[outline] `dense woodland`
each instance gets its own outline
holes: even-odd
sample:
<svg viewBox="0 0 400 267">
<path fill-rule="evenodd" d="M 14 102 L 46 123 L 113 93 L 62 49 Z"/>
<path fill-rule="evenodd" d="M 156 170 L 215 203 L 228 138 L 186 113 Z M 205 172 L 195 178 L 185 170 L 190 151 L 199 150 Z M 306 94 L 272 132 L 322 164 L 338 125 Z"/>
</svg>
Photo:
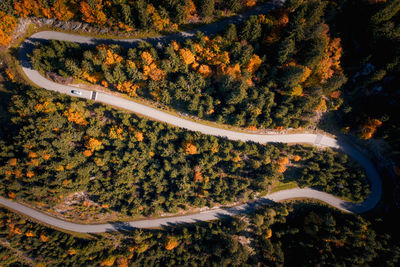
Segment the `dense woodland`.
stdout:
<svg viewBox="0 0 400 267">
<path fill-rule="evenodd" d="M 59 21 L 78 21 L 88 23 L 97 27 L 118 30 L 121 32 L 128 32 L 146 31 L 163 33 L 176 32 L 181 25 L 196 23 L 208 23 L 219 18 L 226 17 L 264 2 L 264 0 L 154 0 L 141 0 L 135 1 L 121 0 L 117 1 L 113 0 L 86 0 L 82 1 L 68 0 L 2 0 L 0 3 L 0 19 L 6 14 L 7 19 L 16 20 L 16 18 L 23 18 L 30 17 L 55 19 Z M 7 25 L 3 19 L 0 23 L 0 45 L 9 43 L 9 39 L 6 33 L 15 28 L 15 25 Z"/>
<path fill-rule="evenodd" d="M 316 109 L 320 112 L 338 108 L 344 131 L 353 131 L 363 139 L 378 137 L 390 142 L 393 156 L 398 159 L 398 126 L 399 24 L 400 0 L 372 0 L 300 1 L 288 1 L 289 8 L 263 17 L 252 18 L 243 26 L 231 27 L 220 36 L 200 37 L 189 42 L 172 44 L 160 51 L 144 44 L 133 51 L 113 46 L 93 48 L 91 52 L 76 53 L 77 48 L 70 44 L 52 43 L 46 58 L 38 57 L 37 66 L 45 71 L 65 70 L 58 75 L 69 76 L 80 73 L 79 79 L 107 86 L 111 89 L 154 100 L 204 118 L 246 127 L 305 127 Z M 173 212 L 186 206 L 215 205 L 254 197 L 256 192 L 264 192 L 275 179 L 285 182 L 296 181 L 301 186 L 310 186 L 358 201 L 369 194 L 364 174 L 356 164 L 340 153 L 299 146 L 246 144 L 192 133 L 115 110 L 105 106 L 75 99 L 20 85 L 8 68 L 0 72 L 7 80 L 3 84 L 13 95 L 0 91 L 0 157 L 1 195 L 50 207 L 56 205 L 71 193 L 86 191 L 90 199 L 100 204 L 101 212 L 115 210 L 128 215 L 153 215 L 162 211 Z M 0 265 L 74 266 L 78 262 L 84 266 L 159 266 L 193 265 L 308 266 L 312 265 L 369 266 L 397 266 L 400 256 L 398 227 L 394 210 L 381 220 L 377 212 L 361 216 L 343 213 L 326 207 L 306 203 L 266 206 L 245 217 L 159 230 L 138 230 L 77 237 L 30 221 L 5 209 L 0 209 Z M 70 18 L 106 27 L 114 25 L 126 30 L 117 6 L 114 10 L 105 2 L 85 14 L 79 11 L 85 4 L 71 10 L 69 1 L 45 2 L 19 1 L 0 1 L 0 43 L 7 43 L 18 16 L 58 17 L 57 4 Z M 229 63 L 213 64 L 200 56 L 196 44 L 218 55 L 228 53 Z M 177 26 L 158 28 L 157 15 L 144 13 L 149 24 L 142 24 L 132 15 L 132 28 L 151 27 L 158 31 L 173 30 Z M 191 98 L 175 100 L 174 92 L 188 88 L 188 81 L 195 88 L 217 88 L 213 91 L 181 92 Z M 316 68 L 310 68 L 307 62 L 321 63 L 326 59 L 323 74 L 333 74 L 322 81 Z M 55 53 L 72 51 L 70 71 Z M 232 99 L 244 92 L 246 96 L 237 103 L 217 102 L 224 93 Z M 112 82 L 107 81 L 105 72 L 96 65 L 96 60 L 106 63 L 107 57 L 112 63 L 107 68 Z M 178 17 L 165 5 L 165 13 L 172 22 L 180 25 L 191 21 L 178 22 Z M 237 110 L 244 110 L 261 105 L 263 113 L 255 112 L 238 116 Z M 216 0 L 211 17 L 219 17 L 223 2 Z M 338 91 L 346 80 L 338 63 L 341 54 L 340 43 L 343 47 L 342 68 L 350 80 Z M 247 55 L 249 61 L 242 61 L 233 54 L 235 47 L 240 47 L 237 55 Z M 180 76 L 182 89 L 169 90 L 168 83 L 179 83 Z M 104 13 L 108 22 L 89 21 L 90 15 L 102 18 Z M 258 62 L 262 60 L 252 73 L 248 71 L 250 60 Z M 198 95 L 197 109 L 190 109 L 189 100 L 195 99 Z M 239 4 L 238 11 L 251 1 L 228 1 Z M 208 108 L 204 95 L 212 97 L 212 110 Z M 50 69 L 46 61 L 58 64 L 58 69 Z M 134 1 L 145 5 L 148 12 L 153 12 L 146 1 Z M 158 4 L 165 1 L 153 1 L 151 5 L 160 11 Z M 248 37 L 242 36 L 245 26 L 250 28 Z M 238 91 L 217 91 L 228 86 Z M 298 74 L 311 71 L 306 80 Z M 173 58 L 177 65 L 163 65 Z M 134 76 L 128 69 L 133 66 L 137 68 Z M 251 40 L 259 27 L 261 35 Z M 125 61 L 130 55 L 134 66 Z M 177 67 L 173 73 L 167 67 Z M 132 77 L 136 83 L 126 83 Z"/>
<path fill-rule="evenodd" d="M 399 83 L 400 75 L 400 0 L 391 1 L 345 1 L 337 19 L 336 30 L 341 32 L 346 52 L 344 59 L 346 70 L 349 74 L 350 79 L 345 88 L 348 96 L 346 103 L 341 110 L 343 127 L 355 132 L 363 139 L 368 139 L 374 136 L 388 142 L 391 148 L 392 156 L 400 163 L 400 117 L 398 113 L 400 105 Z M 353 16 L 356 9 L 359 16 Z M 360 32 L 360 28 L 365 29 Z"/>
<path fill-rule="evenodd" d="M 302 186 L 310 186 L 357 201 L 365 199 L 369 193 L 369 187 L 364 171 L 344 154 L 330 150 L 318 150 L 313 147 L 296 145 L 243 143 L 195 133 L 119 111 L 100 104 L 25 86 L 5 104 L 10 116 L 1 140 L 0 173 L 3 177 L 0 186 L 1 194 L 31 202 L 53 206 L 63 201 L 65 197 L 78 192 L 85 192 L 89 198 L 106 209 L 115 210 L 127 215 L 155 215 L 165 211 L 173 213 L 187 206 L 210 206 L 254 198 L 257 192 L 265 192 L 273 182 L 295 180 Z"/>
<path fill-rule="evenodd" d="M 48 44 L 39 44 L 32 56 L 33 67 L 43 72 L 54 72 L 60 75 L 98 84 L 129 95 L 149 99 L 205 119 L 253 129 L 262 128 L 292 128 L 306 127 L 319 114 L 327 110 L 337 109 L 342 102 L 339 89 L 346 80 L 340 65 L 341 50 L 340 39 L 330 37 L 329 27 L 323 20 L 326 3 L 322 1 L 311 1 L 298 7 L 283 9 L 265 15 L 253 16 L 241 26 L 230 25 L 221 35 L 211 36 L 200 35 L 183 43 L 172 42 L 164 48 L 156 49 L 148 43 L 142 43 L 137 48 L 125 49 L 116 45 L 99 45 L 93 48 L 82 47 L 77 44 L 54 41 Z"/>
<path fill-rule="evenodd" d="M 27 220 L 11 212 L 0 208 L 0 238 L 9 242 L 10 246 L 31 259 L 34 263 L 55 266 L 75 266 L 77 262 L 85 266 L 205 266 L 216 265 L 221 266 L 244 265 L 257 266 L 262 263 L 271 266 L 308 266 L 312 265 L 347 266 L 397 266 L 400 255 L 400 250 L 389 235 L 380 233 L 374 224 L 357 215 L 346 214 L 321 206 L 310 204 L 287 205 L 277 204 L 273 206 L 264 206 L 251 215 L 233 219 L 157 230 L 131 230 L 84 237 L 75 237 L 69 234 L 57 231 Z M 10 263 L 16 260 L 14 256 L 5 257 L 4 263 Z"/>
</svg>

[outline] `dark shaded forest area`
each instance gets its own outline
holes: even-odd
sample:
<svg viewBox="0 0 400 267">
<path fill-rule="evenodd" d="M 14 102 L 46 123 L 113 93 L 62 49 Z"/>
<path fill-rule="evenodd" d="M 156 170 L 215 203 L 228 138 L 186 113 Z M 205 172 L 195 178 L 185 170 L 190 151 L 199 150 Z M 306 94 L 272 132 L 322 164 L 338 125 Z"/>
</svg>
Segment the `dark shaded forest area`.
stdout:
<svg viewBox="0 0 400 267">
<path fill-rule="evenodd" d="M 400 255 L 400 250 L 389 235 L 381 232 L 378 222 L 365 220 L 359 215 L 345 214 L 326 207 L 309 203 L 276 204 L 270 206 L 264 206 L 251 215 L 213 222 L 166 228 L 162 230 L 134 230 L 78 237 L 51 229 L 18 216 L 0 208 L 0 238 L 6 238 L 11 246 L 38 264 L 57 266 L 74 266 L 78 262 L 86 266 L 207 266 L 214 264 L 221 266 L 234 266 L 267 264 L 269 266 L 307 266 L 316 264 L 350 266 L 360 265 L 381 266 L 396 266 Z M 2 249 L 2 264 L 12 264 L 19 261 L 10 250 Z"/>
</svg>

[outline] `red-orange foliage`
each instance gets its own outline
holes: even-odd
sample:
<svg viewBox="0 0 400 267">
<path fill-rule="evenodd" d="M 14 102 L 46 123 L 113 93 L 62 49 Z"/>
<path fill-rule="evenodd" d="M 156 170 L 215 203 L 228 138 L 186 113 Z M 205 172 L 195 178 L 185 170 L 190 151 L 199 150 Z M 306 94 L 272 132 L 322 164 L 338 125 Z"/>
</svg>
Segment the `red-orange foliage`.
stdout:
<svg viewBox="0 0 400 267">
<path fill-rule="evenodd" d="M 106 23 L 107 22 L 107 18 L 103 11 L 102 12 L 103 6 L 102 0 L 95 0 L 95 8 L 91 7 L 88 3 L 84 1 L 80 2 L 80 11 L 82 14 L 82 19 L 87 22 L 90 23 L 98 24 L 102 25 Z"/>
<path fill-rule="evenodd" d="M 278 19 L 278 25 L 282 27 L 286 26 L 289 22 L 289 17 L 287 13 L 285 12 L 283 12 Z"/>
<path fill-rule="evenodd" d="M 247 127 L 245 128 L 252 131 L 256 131 L 257 130 L 257 126 L 253 125 L 251 125 Z"/>
<path fill-rule="evenodd" d="M 200 170 L 196 170 L 198 171 L 195 171 L 194 180 L 194 182 L 200 182 L 204 180 L 203 176 Z"/>
<path fill-rule="evenodd" d="M 41 17 L 43 8 L 41 1 L 31 0 L 18 0 L 20 1 L 14 2 L 14 10 L 15 14 L 21 17 L 29 17 L 27 16 L 33 15 L 37 17 Z"/>
<path fill-rule="evenodd" d="M 150 70 L 148 74 L 148 75 L 152 80 L 157 81 L 165 78 L 166 77 L 166 73 L 159 68 L 158 68 L 156 64 L 155 65 L 154 63 L 150 65 Z"/>
<path fill-rule="evenodd" d="M 114 125 L 110 128 L 109 133 L 109 137 L 113 139 L 118 139 L 122 140 L 124 139 L 122 135 L 122 134 L 124 130 L 122 127 L 119 127 L 115 125 Z"/>
<path fill-rule="evenodd" d="M 219 148 L 218 143 L 214 143 L 210 150 L 215 153 L 219 152 Z"/>
<path fill-rule="evenodd" d="M 101 147 L 102 143 L 103 142 L 95 138 L 91 137 L 89 137 L 85 145 L 86 148 L 92 151 L 99 150 Z"/>
<path fill-rule="evenodd" d="M 62 186 L 65 187 L 69 185 L 72 181 L 70 179 L 66 179 L 62 182 Z"/>
<path fill-rule="evenodd" d="M 330 97 L 336 99 L 340 97 L 341 93 L 341 91 L 339 90 L 335 90 L 337 91 L 333 91 L 330 95 Z"/>
<path fill-rule="evenodd" d="M 22 232 L 19 228 L 14 225 L 16 224 L 11 224 L 13 223 L 9 224 L 10 232 L 17 234 L 22 234 Z"/>
<path fill-rule="evenodd" d="M 191 142 L 186 142 L 183 144 L 184 150 L 185 148 L 185 153 L 190 155 L 198 153 L 197 152 L 197 147 Z"/>
<path fill-rule="evenodd" d="M 14 173 L 15 177 L 20 178 L 22 177 L 22 172 L 20 170 L 16 170 L 12 173 Z"/>
<path fill-rule="evenodd" d="M 120 63 L 123 59 L 122 57 L 115 53 L 113 53 L 113 51 L 109 49 L 107 49 L 107 56 L 105 60 L 105 64 L 108 65 L 112 65 L 118 63 Z M 100 47 L 101 50 L 104 47 Z"/>
<path fill-rule="evenodd" d="M 69 255 L 73 255 L 77 254 L 77 251 L 74 249 L 68 249 L 67 251 Z"/>
<path fill-rule="evenodd" d="M 14 166 L 18 165 L 17 164 L 17 159 L 15 158 L 11 158 L 9 161 L 9 165 Z"/>
<path fill-rule="evenodd" d="M 51 15 L 58 19 L 63 21 L 67 21 L 74 17 L 74 13 L 70 10 L 68 5 L 66 5 L 66 1 L 64 0 L 58 0 L 54 2 L 51 8 L 53 15 Z"/>
<path fill-rule="evenodd" d="M 266 238 L 268 239 L 272 237 L 272 230 L 270 229 L 267 230 Z"/>
<path fill-rule="evenodd" d="M 101 80 L 101 85 L 106 88 L 108 87 L 108 85 L 107 81 L 103 80 L 102 82 Z"/>
<path fill-rule="evenodd" d="M 178 246 L 179 244 L 179 243 L 176 237 L 172 236 L 169 236 L 166 241 L 165 249 L 167 250 L 171 250 Z"/>
<path fill-rule="evenodd" d="M 229 75 L 235 78 L 236 79 L 240 79 L 241 77 L 241 70 L 239 64 L 235 64 L 235 65 L 232 66 L 232 65 L 227 66 L 223 65 L 220 66 L 220 71 L 221 69 L 222 74 L 227 75 Z"/>
<path fill-rule="evenodd" d="M 152 56 L 149 52 L 145 51 L 141 54 L 141 59 L 143 59 L 146 65 L 150 65 L 154 60 Z"/>
<path fill-rule="evenodd" d="M 288 157 L 285 157 L 281 158 L 278 162 L 278 172 L 281 173 L 285 172 L 287 168 L 286 166 L 289 162 L 289 161 Z"/>
<path fill-rule="evenodd" d="M 181 58 L 184 62 L 184 63 L 188 65 L 193 63 L 195 61 L 195 57 L 191 51 L 187 48 L 182 48 L 184 49 L 179 49 L 178 52 Z"/>
<path fill-rule="evenodd" d="M 185 7 L 186 18 L 188 21 L 195 20 L 197 19 L 196 8 L 195 4 L 194 4 L 193 0 L 189 0 L 187 3 L 187 5 Z"/>
<path fill-rule="evenodd" d="M 66 116 L 68 120 L 68 121 L 73 122 L 79 125 L 87 125 L 88 123 L 80 113 L 75 111 L 71 108 L 68 109 L 68 110 L 64 112 L 64 116 Z"/>
<path fill-rule="evenodd" d="M 143 74 L 147 80 L 147 75 L 151 79 L 155 81 L 157 81 L 165 78 L 166 74 L 166 73 L 159 68 L 158 69 L 157 63 L 150 53 L 146 51 L 144 51 L 141 55 L 141 59 L 142 59 L 144 63 L 142 67 L 143 69 Z"/>
<path fill-rule="evenodd" d="M 28 157 L 31 158 L 37 158 L 38 156 L 39 155 L 35 152 L 29 152 Z"/>
<path fill-rule="evenodd" d="M 0 12 L 0 46 L 9 44 L 11 39 L 10 37 L 16 26 L 16 20 L 14 17 L 7 14 L 1 11 Z M 8 75 L 9 77 L 11 76 L 9 75 Z"/>
<path fill-rule="evenodd" d="M 155 8 L 152 4 L 148 4 L 146 9 L 148 14 L 151 16 L 153 23 L 154 28 L 158 30 L 158 31 L 162 31 L 163 30 L 169 26 L 171 22 L 170 21 L 168 18 L 162 18 L 158 11 Z"/>
<path fill-rule="evenodd" d="M 293 161 L 297 162 L 301 160 L 301 156 L 297 155 L 296 154 L 293 158 Z"/>
<path fill-rule="evenodd" d="M 249 7 L 253 7 L 256 3 L 258 1 L 254 0 L 244 0 L 245 6 Z"/>
<path fill-rule="evenodd" d="M 104 78 L 104 75 L 102 73 L 98 72 L 93 74 L 94 75 L 90 75 L 85 71 L 84 70 L 82 74 L 83 78 L 92 83 L 97 83 Z"/>
<path fill-rule="evenodd" d="M 134 30 L 134 28 L 127 25 L 121 22 L 118 22 L 118 28 L 119 28 L 126 31 L 126 32 L 130 32 Z"/>
<path fill-rule="evenodd" d="M 239 154 L 237 153 L 235 153 L 234 157 L 232 159 L 233 162 L 240 162 L 241 160 L 241 158 Z"/>
<path fill-rule="evenodd" d="M 113 266 L 116 259 L 116 256 L 112 256 L 108 258 L 102 262 L 101 263 L 100 265 L 103 266 Z"/>
<path fill-rule="evenodd" d="M 325 99 L 321 99 L 321 100 L 317 107 L 316 106 L 316 111 L 326 112 L 325 111 L 327 110 L 326 101 Z"/>
<path fill-rule="evenodd" d="M 362 127 L 361 134 L 360 138 L 366 140 L 371 138 L 376 131 L 377 128 L 382 125 L 382 122 L 380 120 L 376 119 L 368 119 L 367 124 Z"/>
<path fill-rule="evenodd" d="M 321 81 L 325 81 L 331 77 L 336 72 L 342 72 L 342 69 L 340 65 L 340 60 L 342 53 L 342 48 L 340 42 L 341 42 L 340 38 L 336 38 L 331 40 L 328 34 L 329 26 L 324 25 L 325 29 L 324 33 L 325 35 L 325 40 L 327 44 L 327 47 L 325 51 L 325 55 L 318 67 L 317 72 L 321 77 Z"/>
<path fill-rule="evenodd" d="M 44 103 L 39 103 L 35 105 L 35 111 L 40 112 L 48 113 L 52 111 L 54 111 L 54 109 L 49 106 L 52 106 L 49 101 L 45 100 L 47 101 L 42 102 Z"/>
<path fill-rule="evenodd" d="M 175 41 L 173 41 L 171 42 L 173 47 L 174 51 L 178 51 L 180 47 L 178 43 Z"/>
<path fill-rule="evenodd" d="M 45 160 L 47 160 L 51 158 L 51 155 L 44 151 L 42 155 L 42 158 Z"/>
<path fill-rule="evenodd" d="M 258 55 L 254 54 L 251 58 L 247 66 L 247 71 L 251 73 L 254 73 L 260 66 L 262 62 Z"/>
<path fill-rule="evenodd" d="M 119 257 L 117 260 L 117 267 L 127 267 L 129 266 L 128 262 L 129 263 L 127 258 Z"/>
<path fill-rule="evenodd" d="M 25 235 L 28 237 L 32 237 L 36 236 L 35 233 L 34 233 L 31 231 L 27 232 Z"/>
<path fill-rule="evenodd" d="M 11 70 L 7 68 L 5 71 L 5 73 L 10 80 L 14 80 L 14 76 Z"/>
<path fill-rule="evenodd" d="M 292 88 L 290 95 L 295 96 L 302 96 L 303 94 L 303 87 L 300 85 L 296 85 L 296 86 Z"/>
<path fill-rule="evenodd" d="M 57 0 L 53 3 L 51 7 L 45 8 L 41 0 L 20 0 L 14 3 L 14 11 L 18 16 L 25 17 L 31 16 L 51 18 L 56 18 L 63 21 L 67 21 L 74 17 L 74 13 L 70 8 L 66 0 Z"/>
<path fill-rule="evenodd" d="M 340 60 L 342 52 L 342 48 L 340 42 L 341 41 L 340 38 L 334 38 L 336 39 L 332 39 L 329 44 L 328 49 L 327 56 L 328 54 L 329 60 L 328 65 L 330 69 L 329 71 L 332 72 L 341 72 L 342 70 L 341 66 L 340 65 Z M 329 78 L 333 75 L 329 74 L 327 78 Z"/>
<path fill-rule="evenodd" d="M 306 81 L 310 76 L 312 74 L 312 70 L 310 69 L 306 66 L 304 66 L 304 73 L 299 82 L 302 83 Z"/>
<path fill-rule="evenodd" d="M 48 238 L 45 234 L 41 234 L 40 237 L 40 238 L 43 242 L 47 242 L 49 240 L 49 236 Z"/>
<path fill-rule="evenodd" d="M 125 80 L 122 84 L 120 83 L 116 86 L 117 90 L 121 92 L 125 92 L 128 93 L 129 96 L 134 96 L 136 95 L 136 91 L 139 87 L 139 85 L 135 85 L 130 82 L 126 81 Z"/>
<path fill-rule="evenodd" d="M 200 65 L 197 71 L 204 77 L 208 77 L 211 76 L 212 72 L 211 68 L 207 65 L 203 65 L 205 64 L 201 65 Z"/>
<path fill-rule="evenodd" d="M 137 141 L 141 142 L 142 140 L 143 142 L 144 136 L 143 138 L 143 133 L 141 132 L 136 132 L 134 135 Z"/>
</svg>

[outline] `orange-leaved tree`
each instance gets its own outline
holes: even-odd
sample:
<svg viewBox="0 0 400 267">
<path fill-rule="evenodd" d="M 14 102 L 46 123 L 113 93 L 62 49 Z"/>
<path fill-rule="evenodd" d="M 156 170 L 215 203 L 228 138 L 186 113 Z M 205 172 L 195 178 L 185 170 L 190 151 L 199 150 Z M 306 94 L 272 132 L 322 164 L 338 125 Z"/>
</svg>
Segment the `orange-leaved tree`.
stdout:
<svg viewBox="0 0 400 267">
<path fill-rule="evenodd" d="M 154 28 L 155 28 L 159 31 L 161 31 L 168 27 L 170 24 L 171 23 L 169 19 L 167 18 L 162 18 L 160 14 L 152 4 L 148 4 L 146 8 L 147 13 L 150 14 L 150 15 L 152 19 Z"/>
<path fill-rule="evenodd" d="M 281 173 L 285 172 L 287 168 L 286 166 L 289 162 L 289 161 L 288 157 L 282 157 L 278 162 L 278 172 Z"/>
<path fill-rule="evenodd" d="M 178 52 L 181 58 L 184 62 L 184 63 L 188 65 L 193 63 L 195 61 L 195 57 L 191 51 L 187 48 L 182 48 L 184 49 L 179 49 L 179 51 Z"/>
<path fill-rule="evenodd" d="M 197 149 L 196 145 L 192 142 L 184 142 L 183 145 L 184 150 L 185 148 L 185 153 L 190 155 L 197 154 Z"/>
<path fill-rule="evenodd" d="M 67 5 L 65 0 L 56 0 L 53 4 L 51 8 L 52 14 L 53 12 L 52 16 L 58 19 L 63 21 L 67 21 L 73 18 L 74 16 L 74 14 L 68 5 Z"/>
<path fill-rule="evenodd" d="M 196 18 L 198 17 L 196 11 L 197 13 L 196 7 L 193 1 L 194 0 L 189 0 L 187 3 L 186 7 L 185 5 L 185 12 L 187 21 L 190 21 L 198 19 Z"/>
<path fill-rule="evenodd" d="M 74 110 L 73 108 L 70 108 L 63 113 L 63 114 L 66 118 L 67 116 L 68 121 L 73 122 L 79 125 L 83 125 L 83 126 L 88 124 L 88 123 L 85 119 L 83 115 L 79 112 Z"/>
<path fill-rule="evenodd" d="M 380 120 L 376 119 L 368 119 L 367 123 L 363 126 L 362 125 L 360 138 L 366 140 L 371 138 L 376 131 L 378 127 L 382 125 L 382 123 Z"/>
<path fill-rule="evenodd" d="M 87 22 L 90 23 L 102 25 L 106 23 L 107 22 L 107 18 L 104 12 L 102 11 L 103 7 L 103 1 L 101 0 L 95 0 L 93 6 L 90 5 L 90 4 L 85 1 L 80 2 L 80 11 L 82 14 L 82 19 Z"/>
<path fill-rule="evenodd" d="M 169 236 L 168 238 L 167 236 L 165 248 L 167 250 L 171 250 L 178 246 L 179 244 L 179 243 L 176 237 L 173 236 Z"/>
<path fill-rule="evenodd" d="M 27 17 L 32 15 L 38 17 L 42 17 L 43 13 L 43 5 L 41 1 L 31 0 L 20 0 L 15 2 L 14 3 L 14 13 L 18 16 L 23 17 Z"/>
<path fill-rule="evenodd" d="M 105 260 L 101 262 L 100 266 L 113 266 L 116 259 L 116 256 L 111 256 L 109 257 Z"/>
<path fill-rule="evenodd" d="M 9 44 L 11 39 L 10 37 L 16 26 L 16 19 L 12 16 L 0 11 L 0 46 Z"/>
</svg>

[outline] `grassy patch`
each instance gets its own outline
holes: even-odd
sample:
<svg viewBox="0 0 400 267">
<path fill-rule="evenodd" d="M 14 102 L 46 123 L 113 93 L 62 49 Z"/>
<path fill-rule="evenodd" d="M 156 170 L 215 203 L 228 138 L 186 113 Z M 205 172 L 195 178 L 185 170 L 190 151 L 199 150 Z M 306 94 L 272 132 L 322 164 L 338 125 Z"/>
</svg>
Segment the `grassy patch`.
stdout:
<svg viewBox="0 0 400 267">
<path fill-rule="evenodd" d="M 291 189 L 296 188 L 298 187 L 297 183 L 293 181 L 285 183 L 283 182 L 278 181 L 277 183 L 273 185 L 272 190 L 271 188 L 270 193 L 278 192 L 279 191 Z"/>
</svg>

